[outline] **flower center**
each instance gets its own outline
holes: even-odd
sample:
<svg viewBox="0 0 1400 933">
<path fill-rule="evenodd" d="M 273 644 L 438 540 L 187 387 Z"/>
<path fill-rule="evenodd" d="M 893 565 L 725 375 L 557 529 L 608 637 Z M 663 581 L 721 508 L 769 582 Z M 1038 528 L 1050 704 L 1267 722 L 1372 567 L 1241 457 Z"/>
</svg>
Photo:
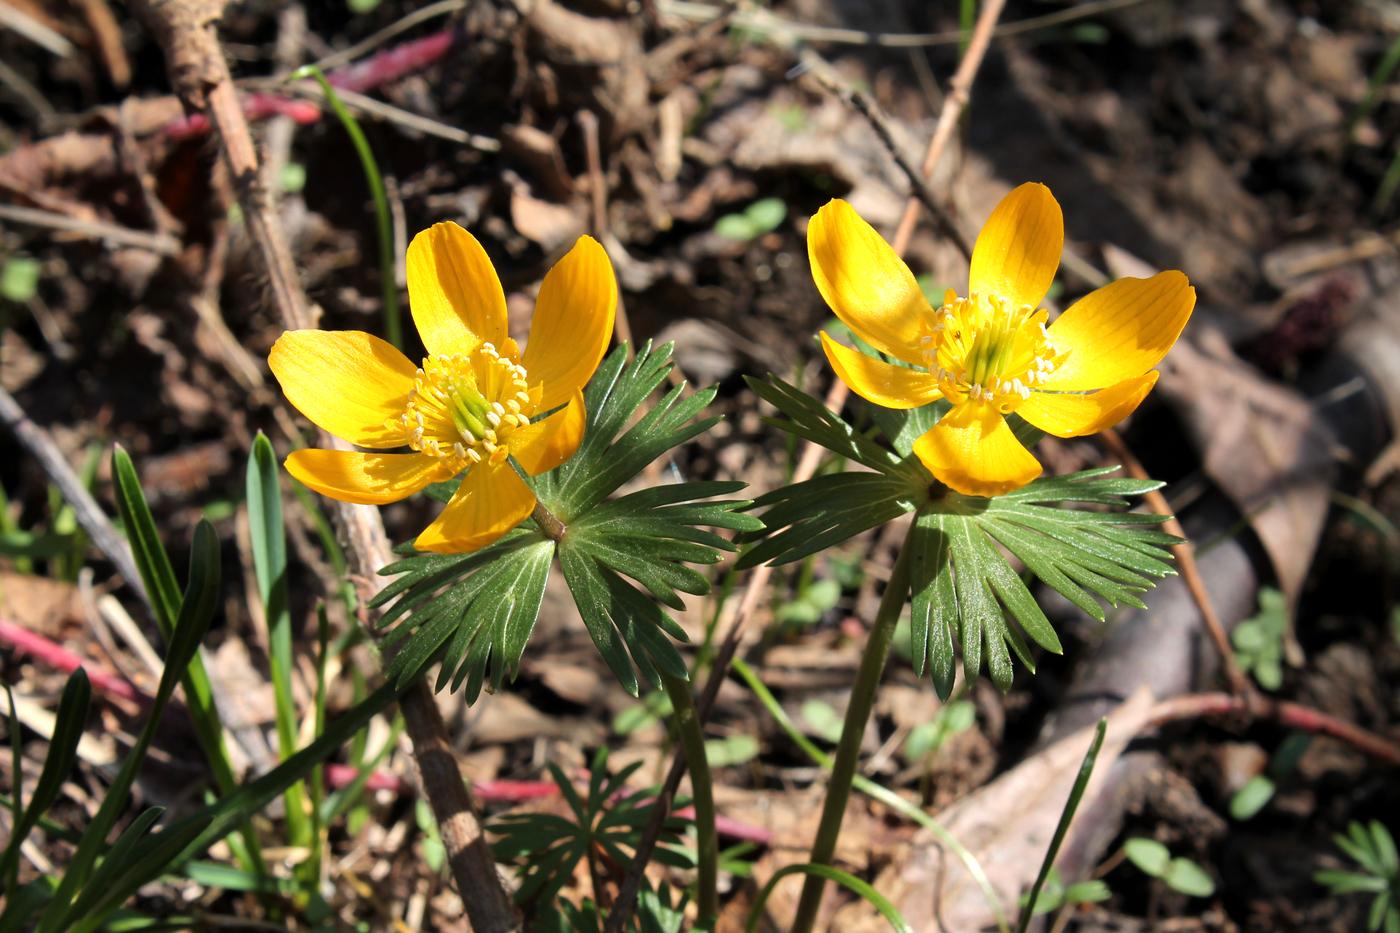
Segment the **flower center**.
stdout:
<svg viewBox="0 0 1400 933">
<path fill-rule="evenodd" d="M 1046 332 L 1047 310 L 1026 306 L 1015 307 L 999 296 L 985 296 L 974 293 L 963 299 L 950 290 L 945 296 L 945 302 L 921 328 L 920 344 L 926 368 L 938 377 L 944 396 L 955 405 L 968 400 L 992 403 L 1003 413 L 1011 412 L 1030 396 L 1033 387 L 1043 382 L 1067 356 L 1056 350 Z"/>
<path fill-rule="evenodd" d="M 452 462 L 456 470 L 486 460 L 498 464 L 509 455 L 506 439 L 517 429 L 528 424 L 535 406 L 528 388 L 525 368 L 507 356 L 502 356 L 491 343 L 481 343 L 468 354 L 430 355 L 416 374 L 414 390 L 399 420 L 410 447 L 430 456 Z"/>
</svg>

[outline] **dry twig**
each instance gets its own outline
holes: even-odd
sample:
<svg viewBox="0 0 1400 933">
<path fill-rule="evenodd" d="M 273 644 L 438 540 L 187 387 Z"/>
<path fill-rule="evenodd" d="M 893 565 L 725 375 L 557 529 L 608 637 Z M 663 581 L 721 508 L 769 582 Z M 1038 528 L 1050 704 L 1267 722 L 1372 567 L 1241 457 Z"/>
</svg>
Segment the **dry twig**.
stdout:
<svg viewBox="0 0 1400 933">
<path fill-rule="evenodd" d="M 273 304 L 287 329 L 312 327 L 314 318 L 297 279 L 293 261 L 265 190 L 259 182 L 257 153 L 214 27 L 223 9 L 223 0 L 138 0 L 136 7 L 164 49 L 174 89 L 190 112 L 205 112 L 219 133 L 220 147 L 236 186 L 248 229 L 268 274 Z M 423 786 L 437 819 L 451 867 L 473 928 L 480 933 L 500 933 L 519 929 L 519 921 L 505 891 L 482 832 L 475 802 L 461 773 L 431 690 L 420 680 L 399 699 Z M 337 502 L 334 514 L 362 588 L 372 593 L 382 587 L 377 571 L 392 560 L 391 549 L 378 511 L 374 507 Z"/>
<path fill-rule="evenodd" d="M 1157 490 L 1146 494 L 1143 499 L 1155 513 L 1167 517 L 1162 526 L 1163 531 L 1184 539 L 1181 544 L 1174 545 L 1172 549 L 1184 583 L 1197 607 L 1209 635 L 1220 657 L 1232 695 L 1246 700 L 1256 693 L 1247 677 L 1240 668 L 1224 626 L 1209 597 L 1194 558 L 1194 549 L 1163 495 Z M 1138 479 L 1149 479 L 1144 468 L 1114 429 L 1108 428 L 1101 432 L 1100 436 L 1115 458 L 1121 462 L 1128 473 Z"/>
</svg>

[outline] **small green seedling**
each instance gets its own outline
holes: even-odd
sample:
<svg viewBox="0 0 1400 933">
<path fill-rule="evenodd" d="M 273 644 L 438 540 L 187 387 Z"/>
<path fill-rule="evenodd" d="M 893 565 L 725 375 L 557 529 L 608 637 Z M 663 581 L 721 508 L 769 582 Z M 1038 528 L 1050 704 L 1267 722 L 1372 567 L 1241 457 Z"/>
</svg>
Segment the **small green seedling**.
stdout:
<svg viewBox="0 0 1400 933">
<path fill-rule="evenodd" d="M 5 261 L 0 270 L 0 296 L 16 303 L 24 303 L 30 301 L 36 294 L 41 271 L 39 260 L 28 257 L 14 256 Z"/>
<path fill-rule="evenodd" d="M 1252 675 L 1262 688 L 1272 691 L 1282 686 L 1283 639 L 1287 628 L 1288 618 L 1286 599 L 1279 590 L 1267 586 L 1260 591 L 1259 613 L 1239 624 L 1232 634 L 1232 640 L 1240 666 Z"/>
<path fill-rule="evenodd" d="M 1257 775 L 1244 784 L 1232 797 L 1229 806 L 1229 811 L 1232 818 L 1239 821 L 1247 821 L 1259 813 L 1275 795 L 1278 783 L 1293 771 L 1298 761 L 1311 743 L 1311 736 L 1304 733 L 1293 733 L 1286 738 L 1272 756 L 1266 773 Z"/>
<path fill-rule="evenodd" d="M 1057 869 L 1051 868 L 1044 885 L 1031 909 L 1031 915 L 1036 916 L 1060 909 L 1061 907 L 1103 902 L 1110 898 L 1112 893 L 1105 881 L 1094 879 L 1065 885 Z M 1028 892 L 1020 897 L 1020 905 L 1024 908 L 1029 906 L 1030 893 Z"/>
<path fill-rule="evenodd" d="M 955 700 L 943 706 L 932 721 L 923 723 L 911 730 L 903 749 L 905 759 L 912 763 L 924 760 L 938 751 L 950 738 L 972 727 L 977 719 L 974 704 L 967 700 Z"/>
<path fill-rule="evenodd" d="M 787 216 L 787 205 L 779 198 L 773 197 L 755 201 L 742 212 L 721 216 L 714 226 L 714 233 L 726 239 L 745 241 L 753 240 L 778 228 Z"/>
<path fill-rule="evenodd" d="M 1365 826 L 1355 820 L 1349 824 L 1347 834 L 1334 835 L 1335 844 L 1360 867 L 1360 871 L 1327 869 L 1315 873 L 1314 880 L 1330 889 L 1332 894 L 1338 896 L 1363 892 L 1375 894 L 1368 916 L 1368 930 L 1373 931 L 1383 930 L 1387 933 L 1400 933 L 1400 856 L 1390 832 L 1377 821 L 1373 820 Z"/>
<path fill-rule="evenodd" d="M 809 626 L 817 623 L 830 610 L 835 607 L 840 598 L 842 590 L 841 584 L 836 579 L 820 579 L 801 585 L 791 600 L 778 607 L 775 616 L 780 623 L 801 627 Z"/>
<path fill-rule="evenodd" d="M 1142 837 L 1133 837 L 1125 843 L 1124 852 L 1129 861 L 1146 874 L 1160 880 L 1173 890 L 1194 897 L 1209 897 L 1216 891 L 1214 882 L 1207 872 L 1197 863 L 1183 857 L 1173 857 L 1167 847 L 1158 841 Z"/>
</svg>

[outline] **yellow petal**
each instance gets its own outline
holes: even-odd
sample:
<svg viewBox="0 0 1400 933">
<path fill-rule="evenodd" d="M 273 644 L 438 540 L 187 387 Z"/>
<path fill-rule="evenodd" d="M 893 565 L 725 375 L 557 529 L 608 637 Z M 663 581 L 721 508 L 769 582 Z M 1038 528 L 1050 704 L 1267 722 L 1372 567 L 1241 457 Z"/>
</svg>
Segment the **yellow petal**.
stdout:
<svg viewBox="0 0 1400 933">
<path fill-rule="evenodd" d="M 1152 389 L 1159 375 L 1156 370 L 1144 375 L 1128 379 L 1109 388 L 1086 394 L 1065 394 L 1036 391 L 1015 410 L 1024 419 L 1047 433 L 1064 438 L 1094 434 L 1117 423 L 1134 411 Z"/>
<path fill-rule="evenodd" d="M 1038 306 L 1050 287 L 1059 264 L 1064 238 L 1063 218 L 1060 207 L 1047 187 L 1038 183 L 1025 183 L 1010 192 L 995 208 L 979 234 L 974 247 L 969 276 L 969 290 L 982 296 L 999 296 L 1016 306 Z"/>
<path fill-rule="evenodd" d="M 342 501 L 366 504 L 383 504 L 398 501 L 420 490 L 430 483 L 451 478 L 438 460 L 418 454 L 388 454 L 338 450 L 306 449 L 293 452 L 284 462 L 288 472 L 306 486 L 323 495 Z"/>
<path fill-rule="evenodd" d="M 418 550 L 442 553 L 464 553 L 476 550 L 491 544 L 530 515 L 535 505 L 536 498 L 507 461 L 496 465 L 484 462 L 470 468 L 452 499 L 434 522 L 418 536 L 414 544 Z"/>
<path fill-rule="evenodd" d="M 1195 292 L 1182 272 L 1171 270 L 1146 279 L 1124 278 L 1095 290 L 1072 305 L 1047 330 L 1057 349 L 1069 352 L 1067 357 L 1041 386 L 1054 391 L 1083 391 L 1113 386 L 1126 379 L 1140 375 L 1156 366 L 1182 333 L 1195 305 Z"/>
<path fill-rule="evenodd" d="M 521 360 L 531 384 L 542 386 L 541 410 L 548 410 L 568 402 L 576 390 L 586 384 L 604 355 L 613 332 L 618 292 L 612 265 L 602 246 L 591 237 L 582 236 L 568 253 L 546 275 L 537 299 L 528 342 Z"/>
<path fill-rule="evenodd" d="M 822 331 L 820 335 L 823 349 L 833 369 L 841 380 L 860 396 L 880 406 L 893 409 L 906 409 L 918 407 L 942 397 L 937 379 L 927 371 L 910 369 L 895 366 L 838 343 Z"/>
<path fill-rule="evenodd" d="M 572 456 L 577 450 L 582 440 L 586 421 L 586 409 L 582 392 L 576 389 L 568 405 L 548 417 L 517 430 L 509 436 L 510 453 L 525 471 L 532 476 L 554 469 Z"/>
<path fill-rule="evenodd" d="M 957 406 L 914 443 L 914 453 L 938 480 L 960 493 L 976 496 L 995 496 L 1026 485 L 1041 473 L 1041 465 L 1015 436 L 1001 414 L 993 406 L 973 403 Z"/>
<path fill-rule="evenodd" d="M 878 232 L 862 219 L 847 202 L 836 198 L 821 208 L 810 222 L 806 236 L 814 281 L 823 298 L 838 318 L 873 347 L 914 365 L 922 360 L 917 341 L 920 321 L 931 314 L 930 307 L 910 270 Z"/>
<path fill-rule="evenodd" d="M 385 425 L 402 414 L 414 386 L 415 366 L 390 344 L 369 334 L 355 331 L 298 330 L 285 332 L 275 343 L 269 355 L 269 365 L 289 402 L 315 424 L 335 436 L 363 447 L 390 448 L 404 445 L 405 436 L 398 424 Z"/>
<path fill-rule="evenodd" d="M 507 309 L 502 287 L 490 260 L 479 242 L 466 230 L 453 222 L 441 222 L 416 235 L 408 248 L 406 269 L 411 313 L 423 343 L 429 353 L 446 355 L 469 352 L 481 341 L 491 342 L 498 347 L 507 336 Z"/>
</svg>

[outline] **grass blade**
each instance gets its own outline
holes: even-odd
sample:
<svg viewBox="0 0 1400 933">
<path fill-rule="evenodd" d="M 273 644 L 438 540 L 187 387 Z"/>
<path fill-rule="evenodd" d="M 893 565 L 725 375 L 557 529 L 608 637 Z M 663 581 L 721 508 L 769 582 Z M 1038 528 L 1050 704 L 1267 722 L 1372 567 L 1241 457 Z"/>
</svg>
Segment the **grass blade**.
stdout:
<svg viewBox="0 0 1400 933">
<path fill-rule="evenodd" d="M 202 520 L 196 530 L 190 568 L 190 580 L 166 655 L 164 670 L 148 716 L 136 743 L 109 789 L 97 814 L 85 832 L 59 887 L 44 913 L 38 928 L 41 933 L 53 933 L 68 928 L 73 901 L 86 882 L 109 833 L 126 803 L 129 791 L 153 738 L 162 713 L 179 681 L 194 658 L 218 604 L 220 567 L 219 545 L 212 526 Z"/>
<path fill-rule="evenodd" d="M 1107 718 L 1100 718 L 1094 736 L 1086 753 L 1037 876 L 1019 916 L 1017 933 L 1024 933 L 1034 913 L 1034 907 L 1086 789 L 1106 733 Z"/>
<path fill-rule="evenodd" d="M 276 456 L 270 441 L 260 431 L 252 445 L 246 473 L 246 494 L 252 556 L 268 629 L 269 660 L 275 705 L 275 721 L 280 758 L 285 759 L 295 751 L 298 717 L 292 687 L 293 654 L 291 617 L 288 605 L 286 575 L 286 542 Z M 305 786 L 298 781 L 289 787 L 285 796 L 289 841 L 294 846 L 308 846 L 310 829 L 305 803 Z"/>
</svg>

